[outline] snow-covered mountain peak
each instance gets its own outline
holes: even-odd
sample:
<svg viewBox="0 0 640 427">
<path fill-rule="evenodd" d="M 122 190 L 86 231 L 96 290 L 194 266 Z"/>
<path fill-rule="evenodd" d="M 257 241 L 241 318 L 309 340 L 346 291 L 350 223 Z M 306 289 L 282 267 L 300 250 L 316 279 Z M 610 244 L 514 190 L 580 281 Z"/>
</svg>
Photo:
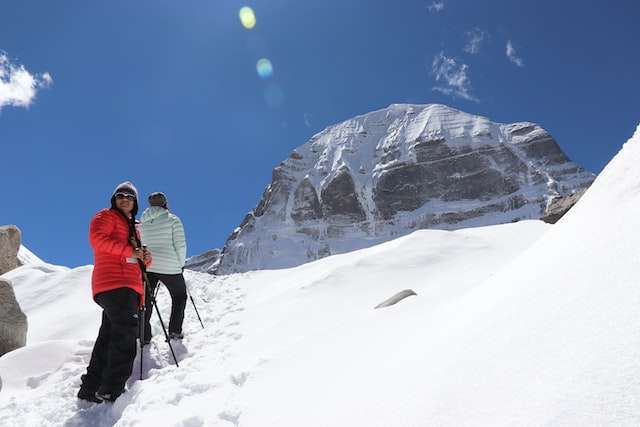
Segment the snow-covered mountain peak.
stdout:
<svg viewBox="0 0 640 427">
<path fill-rule="evenodd" d="M 544 217 L 546 207 L 555 199 L 581 191 L 593 181 L 594 175 L 569 160 L 549 133 L 536 124 L 528 122 L 502 124 L 440 104 L 393 104 L 386 108 L 355 117 L 327 128 L 296 149 L 274 169 L 272 180 L 256 207 L 230 236 L 223 249 L 218 272 L 225 273 L 255 269 L 288 267 L 326 256 L 372 245 L 421 228 L 451 229 Z"/>
</svg>

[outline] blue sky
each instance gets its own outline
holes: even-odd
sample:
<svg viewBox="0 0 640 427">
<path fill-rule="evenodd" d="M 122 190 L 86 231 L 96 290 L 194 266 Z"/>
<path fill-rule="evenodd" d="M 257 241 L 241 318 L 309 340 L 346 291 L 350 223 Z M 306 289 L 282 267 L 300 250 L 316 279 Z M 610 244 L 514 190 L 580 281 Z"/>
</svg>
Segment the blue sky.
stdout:
<svg viewBox="0 0 640 427">
<path fill-rule="evenodd" d="M 0 224 L 17 223 L 29 248 L 49 262 L 71 266 L 93 262 L 87 239 L 88 221 L 97 210 L 106 206 L 115 184 L 131 179 L 144 196 L 153 191 L 165 191 L 172 207 L 186 225 L 190 256 L 221 245 L 247 212 L 255 206 L 275 167 L 291 150 L 328 125 L 396 103 L 442 103 L 501 122 L 536 121 L 552 133 L 570 158 L 598 174 L 632 134 L 640 119 L 640 61 L 638 52 L 640 3 L 636 1 L 417 1 L 327 0 L 320 2 L 285 0 L 256 1 L 122 0 L 104 2 L 72 0 L 57 2 L 23 0 L 2 4 L 0 34 L 0 93 L 0 179 L 3 197 L 0 207 Z M 255 11 L 256 25 L 251 30 L 242 27 L 238 14 L 243 5 Z M 271 77 L 260 78 L 255 67 L 260 58 L 269 59 L 274 68 Z M 13 87 L 21 84 L 31 87 L 36 96 Z"/>
</svg>

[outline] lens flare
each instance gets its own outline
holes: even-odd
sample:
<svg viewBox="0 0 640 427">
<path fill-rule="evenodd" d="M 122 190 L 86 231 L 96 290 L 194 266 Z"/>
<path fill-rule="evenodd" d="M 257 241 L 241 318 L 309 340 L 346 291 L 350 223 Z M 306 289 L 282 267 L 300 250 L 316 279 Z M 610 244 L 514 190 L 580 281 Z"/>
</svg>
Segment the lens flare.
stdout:
<svg viewBox="0 0 640 427">
<path fill-rule="evenodd" d="M 266 58 L 262 58 L 257 61 L 256 68 L 258 74 L 262 79 L 266 79 L 270 78 L 273 74 L 273 68 L 272 64 L 270 60 Z"/>
<path fill-rule="evenodd" d="M 252 8 L 248 7 L 242 7 L 239 12 L 239 17 L 242 25 L 247 29 L 251 29 L 255 27 L 256 23 L 256 17 L 254 12 Z"/>
</svg>

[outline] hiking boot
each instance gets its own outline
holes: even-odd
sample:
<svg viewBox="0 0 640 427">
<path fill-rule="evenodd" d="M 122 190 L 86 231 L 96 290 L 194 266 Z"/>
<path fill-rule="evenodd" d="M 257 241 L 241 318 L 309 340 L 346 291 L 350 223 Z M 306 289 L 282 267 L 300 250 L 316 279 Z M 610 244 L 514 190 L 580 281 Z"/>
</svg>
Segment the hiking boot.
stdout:
<svg viewBox="0 0 640 427">
<path fill-rule="evenodd" d="M 80 388 L 80 389 L 77 395 L 78 399 L 79 399 L 95 403 L 102 403 L 103 400 L 96 397 L 96 393 L 83 388 Z"/>
<path fill-rule="evenodd" d="M 180 340 L 184 338 L 184 334 L 181 332 L 169 332 L 169 338 L 172 339 L 178 339 Z"/>
<path fill-rule="evenodd" d="M 103 402 L 95 397 L 95 392 L 99 384 L 96 384 L 90 379 L 88 375 L 84 374 L 80 377 L 81 381 L 81 385 L 79 390 L 77 394 L 78 399 L 79 399 L 95 403 L 100 403 Z"/>
</svg>

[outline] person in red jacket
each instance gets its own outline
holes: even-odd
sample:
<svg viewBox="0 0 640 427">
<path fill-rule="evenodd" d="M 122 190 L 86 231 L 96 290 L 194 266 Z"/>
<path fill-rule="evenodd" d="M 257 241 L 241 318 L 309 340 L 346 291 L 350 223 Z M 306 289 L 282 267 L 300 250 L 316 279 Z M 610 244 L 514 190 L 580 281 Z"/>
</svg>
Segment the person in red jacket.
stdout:
<svg viewBox="0 0 640 427">
<path fill-rule="evenodd" d="M 151 254 L 141 247 L 135 219 L 138 209 L 138 192 L 132 183 L 127 181 L 117 186 L 111 198 L 111 208 L 99 211 L 91 220 L 89 232 L 89 241 L 94 253 L 94 267 L 92 277 L 92 291 L 94 301 L 103 308 L 102 323 L 92 353 L 86 374 L 81 377 L 82 382 L 77 398 L 94 402 L 113 401 L 124 392 L 125 384 L 131 373 L 136 353 L 136 341 L 138 329 L 138 312 L 144 297 L 142 275 L 138 260 L 143 260 L 146 265 L 151 265 Z"/>
</svg>

